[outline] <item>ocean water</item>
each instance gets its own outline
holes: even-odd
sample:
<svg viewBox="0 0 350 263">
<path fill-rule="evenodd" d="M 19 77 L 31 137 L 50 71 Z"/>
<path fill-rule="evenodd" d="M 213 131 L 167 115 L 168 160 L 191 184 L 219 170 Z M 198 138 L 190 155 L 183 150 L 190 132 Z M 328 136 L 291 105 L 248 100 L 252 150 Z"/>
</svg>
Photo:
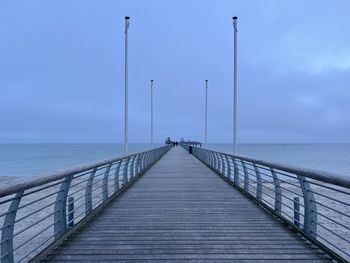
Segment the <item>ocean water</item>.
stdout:
<svg viewBox="0 0 350 263">
<path fill-rule="evenodd" d="M 0 176 L 5 176 L 28 177 L 47 173 L 59 170 L 63 170 L 83 164 L 94 162 L 119 156 L 123 154 L 123 144 L 0 144 Z M 129 151 L 130 153 L 152 148 L 150 144 L 129 144 Z"/>
<path fill-rule="evenodd" d="M 64 170 L 68 168 L 101 160 L 116 157 L 123 153 L 123 144 L 0 144 L 0 176 L 6 176 L 27 177 L 39 175 L 59 170 Z M 269 161 L 295 165 L 300 167 L 311 168 L 338 173 L 350 177 L 350 144 L 240 144 L 238 147 L 238 154 L 257 158 Z M 208 148 L 226 152 L 232 152 L 232 144 L 209 144 Z M 129 152 L 141 151 L 150 148 L 150 144 L 129 144 Z"/>
</svg>

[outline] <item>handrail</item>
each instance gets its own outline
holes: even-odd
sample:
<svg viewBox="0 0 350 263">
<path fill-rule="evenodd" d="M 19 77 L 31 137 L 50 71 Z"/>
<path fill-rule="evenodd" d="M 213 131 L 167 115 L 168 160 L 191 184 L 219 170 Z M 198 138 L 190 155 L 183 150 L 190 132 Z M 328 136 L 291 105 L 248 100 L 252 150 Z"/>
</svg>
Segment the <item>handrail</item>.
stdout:
<svg viewBox="0 0 350 263">
<path fill-rule="evenodd" d="M 320 171 L 312 169 L 307 169 L 236 155 L 211 150 L 180 143 L 180 145 L 234 186 L 255 200 L 261 205 L 288 224 L 293 228 L 337 260 L 346 262 L 350 260 L 350 179 L 339 174 Z"/>
<path fill-rule="evenodd" d="M 72 228 L 102 206 L 108 200 L 126 189 L 137 177 L 143 173 L 166 153 L 172 147 L 170 145 L 125 155 L 70 169 L 32 178 L 6 187 L 0 187 L 0 263 L 24 262 L 28 261 L 59 239 Z"/>
<path fill-rule="evenodd" d="M 21 190 L 25 190 L 31 188 L 63 178 L 72 174 L 80 173 L 98 167 L 111 163 L 121 159 L 128 158 L 135 155 L 142 153 L 143 151 L 139 152 L 136 152 L 128 154 L 117 156 L 119 157 L 103 160 L 98 161 L 90 164 L 84 164 L 65 170 L 53 172 L 50 173 L 32 177 L 19 181 L 12 185 L 0 187 L 0 198 L 7 195 L 13 194 Z M 165 147 L 167 146 L 162 146 Z"/>
</svg>

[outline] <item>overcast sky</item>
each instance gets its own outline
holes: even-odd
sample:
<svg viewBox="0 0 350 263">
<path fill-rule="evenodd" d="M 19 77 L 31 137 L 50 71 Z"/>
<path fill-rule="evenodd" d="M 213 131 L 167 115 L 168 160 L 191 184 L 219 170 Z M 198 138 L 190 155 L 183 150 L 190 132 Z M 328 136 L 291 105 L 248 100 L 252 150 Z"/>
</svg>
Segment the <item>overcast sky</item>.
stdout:
<svg viewBox="0 0 350 263">
<path fill-rule="evenodd" d="M 148 142 L 150 137 L 150 79 L 155 79 L 154 96 L 155 140 L 161 142 L 168 136 L 175 138 L 183 137 L 204 141 L 204 111 L 205 79 L 209 79 L 208 120 L 208 142 L 232 142 L 233 60 L 233 38 L 232 15 L 238 16 L 238 89 L 238 142 L 243 143 L 287 143 L 350 142 L 350 0 L 322 1 L 271 1 L 158 0 L 99 1 L 79 0 L 32 0 L 28 1 L 0 0 L 0 142 L 58 143 L 85 142 L 123 142 L 124 133 L 124 16 L 130 15 L 129 44 L 129 142 Z"/>
</svg>

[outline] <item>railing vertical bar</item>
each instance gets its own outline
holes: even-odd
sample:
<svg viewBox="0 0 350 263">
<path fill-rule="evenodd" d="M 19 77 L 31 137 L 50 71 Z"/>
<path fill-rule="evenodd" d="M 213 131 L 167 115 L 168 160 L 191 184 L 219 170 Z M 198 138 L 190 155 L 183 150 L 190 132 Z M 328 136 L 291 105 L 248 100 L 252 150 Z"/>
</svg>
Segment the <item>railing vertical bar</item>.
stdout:
<svg viewBox="0 0 350 263">
<path fill-rule="evenodd" d="M 233 159 L 234 169 L 234 183 L 237 187 L 241 186 L 239 184 L 239 172 L 237 163 L 235 158 Z"/>
<path fill-rule="evenodd" d="M 226 154 L 225 156 L 227 165 L 227 177 L 230 181 L 232 180 L 231 173 L 231 164 L 229 160 L 229 158 Z"/>
<path fill-rule="evenodd" d="M 9 213 L 7 213 L 4 219 L 3 225 L 4 229 L 2 229 L 1 238 L 1 256 L 2 258 L 1 263 L 13 263 L 14 261 L 13 246 L 13 236 L 16 216 L 21 199 L 23 195 L 24 191 L 22 190 L 16 194 L 15 199 L 12 200 L 8 210 Z"/>
<path fill-rule="evenodd" d="M 278 178 L 277 174 L 273 168 L 270 168 L 271 173 L 273 178 L 274 188 L 275 200 L 274 208 L 275 212 L 279 215 L 281 215 L 282 197 L 282 191 L 280 185 L 280 181 Z"/>
<path fill-rule="evenodd" d="M 247 192 L 249 192 L 249 174 L 245 163 L 242 159 L 241 161 L 244 173 L 244 190 Z"/>
<path fill-rule="evenodd" d="M 304 230 L 306 233 L 314 238 L 316 238 L 317 234 L 317 207 L 315 202 L 315 198 L 311 188 L 310 185 L 305 177 L 301 176 L 298 175 L 298 179 L 302 190 L 304 202 Z"/>
<path fill-rule="evenodd" d="M 89 178 L 87 182 L 87 185 L 85 191 L 85 215 L 87 215 L 91 213 L 92 209 L 92 188 L 93 182 L 96 172 L 97 168 L 93 169 L 89 176 Z"/>
<path fill-rule="evenodd" d="M 253 163 L 253 165 L 255 172 L 257 180 L 257 183 L 256 196 L 259 201 L 263 200 L 262 199 L 262 180 L 261 175 L 259 169 L 255 163 Z"/>
<path fill-rule="evenodd" d="M 117 192 L 119 189 L 119 183 L 120 169 L 122 161 L 123 160 L 119 161 L 118 162 L 116 166 L 114 177 L 114 192 Z"/>
<path fill-rule="evenodd" d="M 102 196 L 103 203 L 106 199 L 107 201 L 108 195 L 108 178 L 112 164 L 112 163 L 108 165 L 105 171 L 103 179 Z"/>
<path fill-rule="evenodd" d="M 57 194 L 54 211 L 55 211 L 54 216 L 54 222 L 55 222 L 54 226 L 55 238 L 56 240 L 61 236 L 67 231 L 67 223 L 66 212 L 67 198 L 69 189 L 73 176 L 74 175 L 70 175 L 65 178 L 65 179 L 61 184 L 60 189 Z"/>
</svg>

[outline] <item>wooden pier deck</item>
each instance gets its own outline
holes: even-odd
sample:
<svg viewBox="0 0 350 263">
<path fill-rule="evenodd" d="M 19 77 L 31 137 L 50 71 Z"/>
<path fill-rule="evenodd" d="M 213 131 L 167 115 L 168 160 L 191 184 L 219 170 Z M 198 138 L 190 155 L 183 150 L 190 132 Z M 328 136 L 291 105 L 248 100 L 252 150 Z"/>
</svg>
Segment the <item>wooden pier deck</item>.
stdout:
<svg viewBox="0 0 350 263">
<path fill-rule="evenodd" d="M 211 170 L 179 146 L 172 149 L 150 169 L 128 190 L 102 211 L 100 215 L 90 222 L 80 231 L 71 237 L 48 257 L 46 261 L 61 262 L 103 262 L 107 261 L 118 262 L 182 262 L 186 261 L 197 262 L 317 262 L 331 261 L 324 253 L 297 235 L 238 191 L 228 184 Z"/>
</svg>

